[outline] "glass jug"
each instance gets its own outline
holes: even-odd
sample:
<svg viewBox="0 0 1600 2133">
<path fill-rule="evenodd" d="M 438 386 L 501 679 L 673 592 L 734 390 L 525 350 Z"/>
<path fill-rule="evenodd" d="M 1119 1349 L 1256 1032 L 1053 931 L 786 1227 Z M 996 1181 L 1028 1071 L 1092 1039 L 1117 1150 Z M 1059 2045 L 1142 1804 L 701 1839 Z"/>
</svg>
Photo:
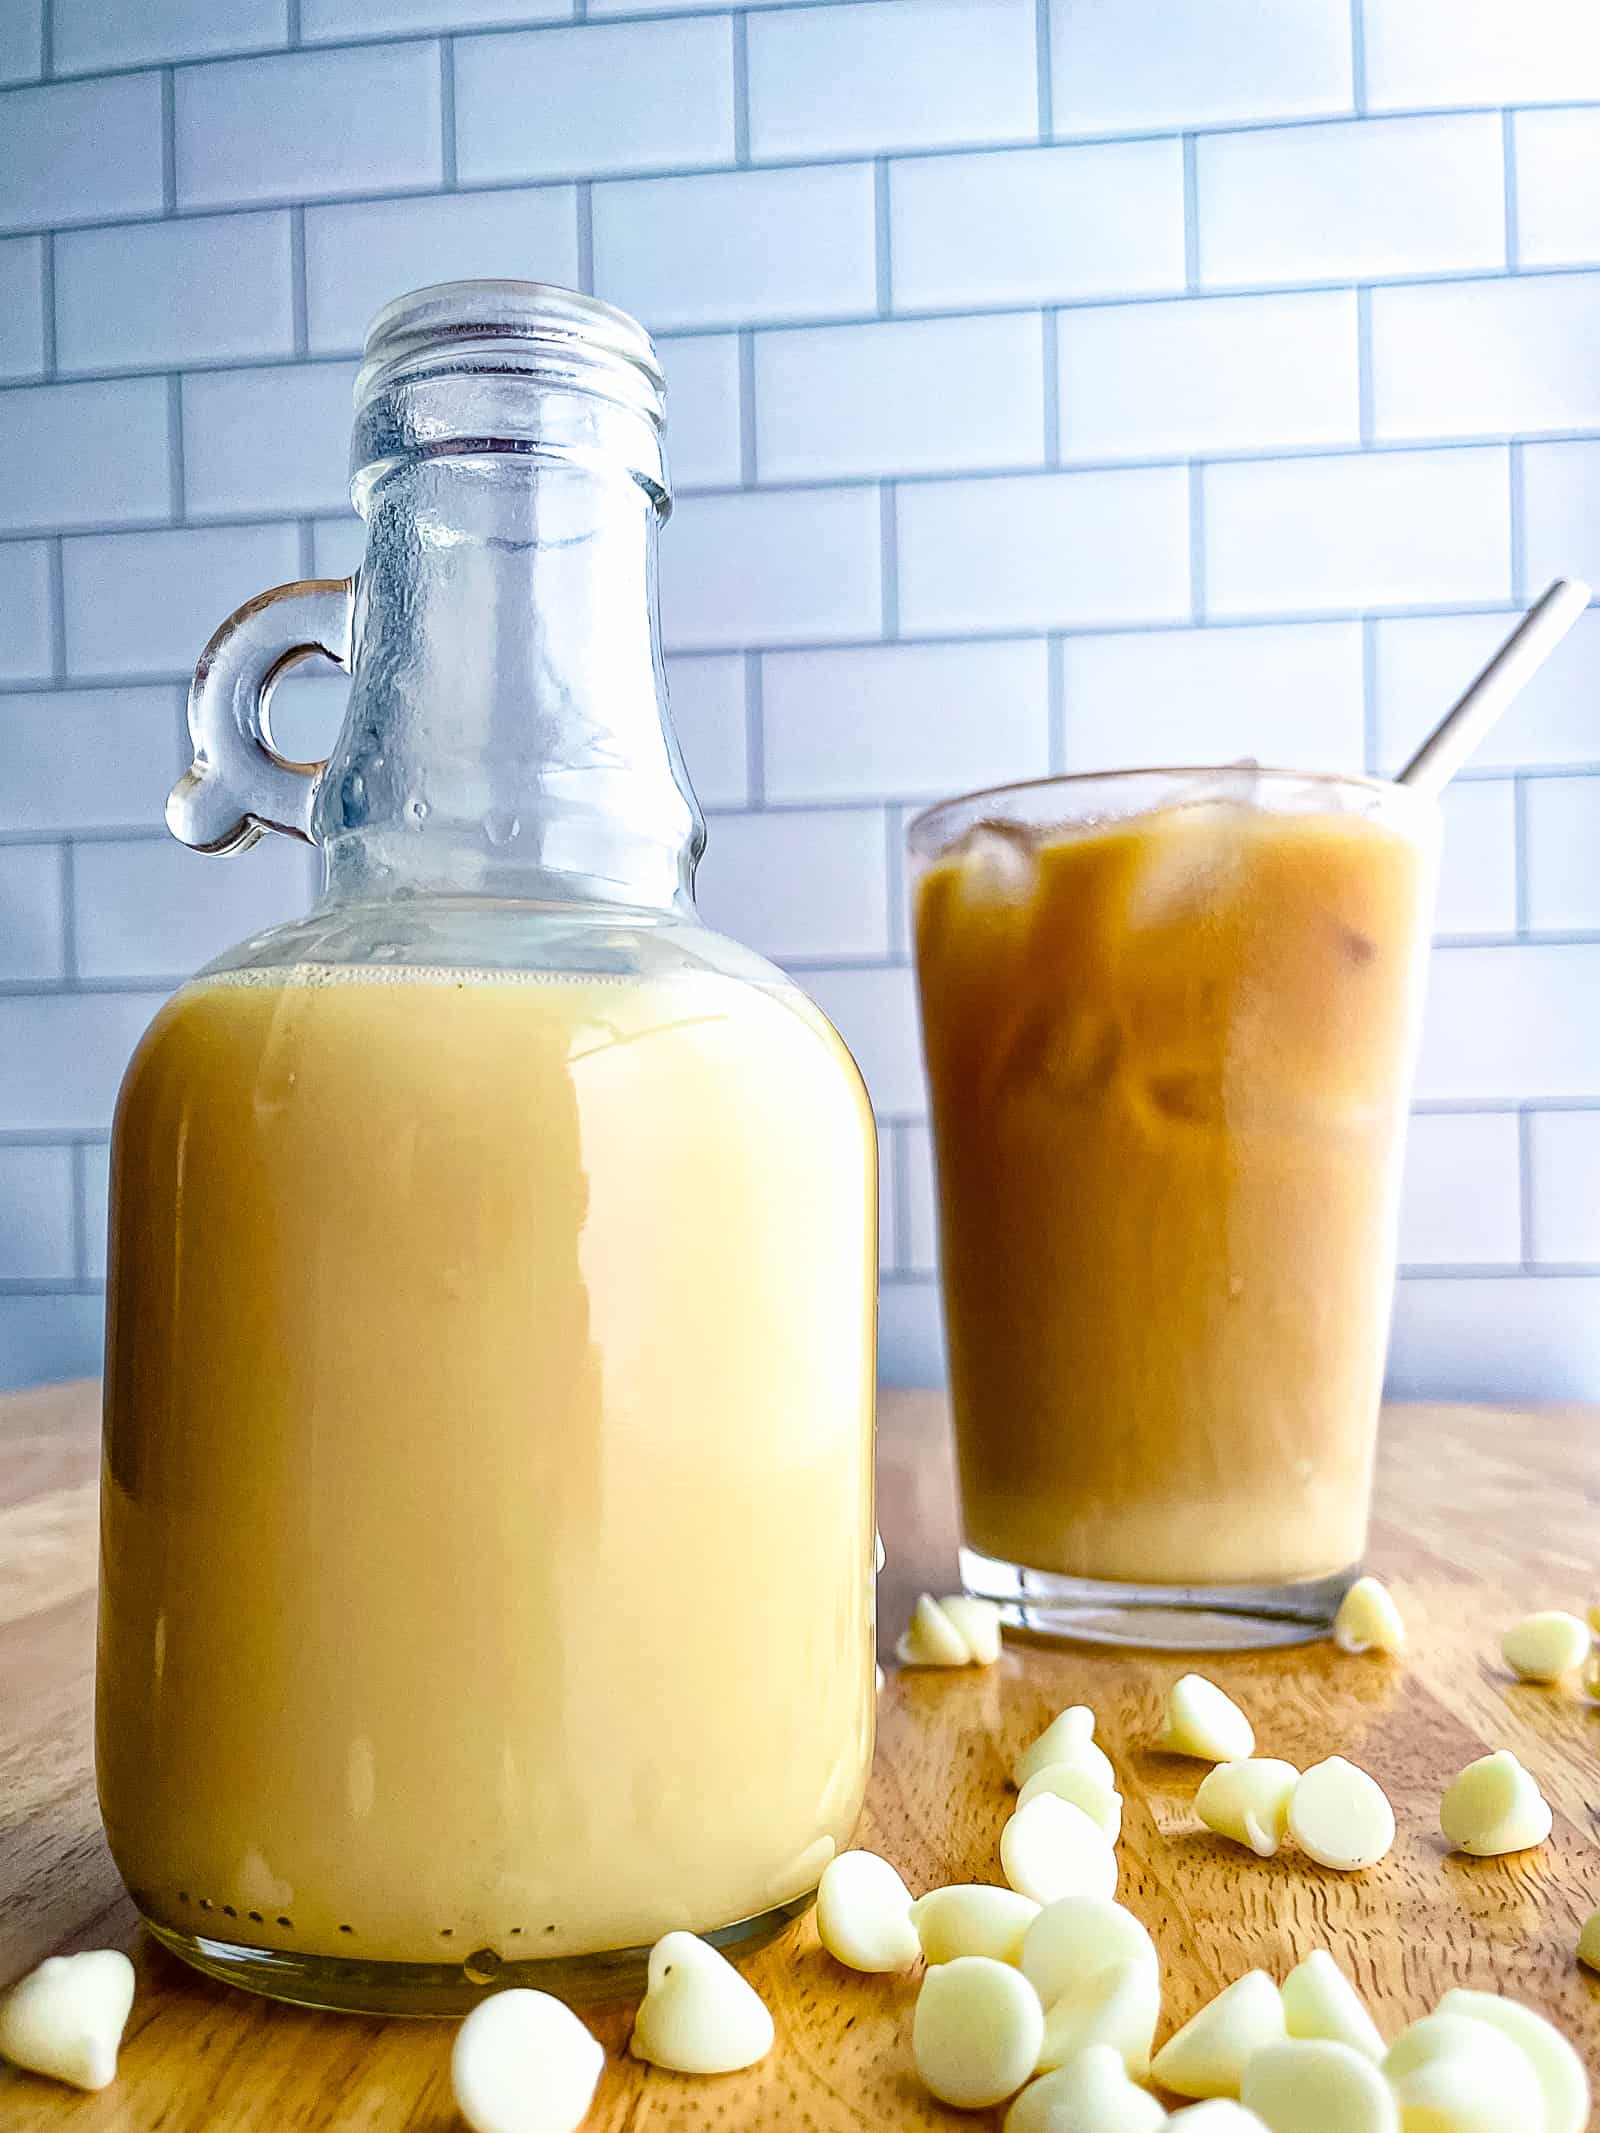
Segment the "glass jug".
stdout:
<svg viewBox="0 0 1600 2133">
<path fill-rule="evenodd" d="M 491 1984 L 552 1983 L 569 1996 L 634 1982 L 657 1935 L 684 1926 L 725 1945 L 761 1937 L 804 1906 L 858 1818 L 873 1741 L 875 1139 L 860 1075 L 824 1016 L 773 967 L 698 923 L 691 886 L 704 835 L 667 717 L 655 611 L 655 535 L 668 510 L 661 375 L 643 329 L 601 302 L 537 284 L 479 281 L 419 291 L 379 314 L 357 385 L 352 488 L 369 540 L 354 580 L 288 585 L 245 604 L 207 646 L 190 699 L 195 759 L 168 806 L 176 835 L 208 852 L 241 851 L 269 828 L 319 845 L 326 885 L 310 916 L 248 940 L 176 994 L 129 1065 L 114 1125 L 97 1727 L 100 1800 L 115 1862 L 154 1934 L 201 1969 L 286 1999 L 394 2013 L 459 2010 Z M 350 666 L 349 713 L 326 764 L 290 764 L 272 749 L 268 696 L 281 669 L 317 648 Z"/>
</svg>

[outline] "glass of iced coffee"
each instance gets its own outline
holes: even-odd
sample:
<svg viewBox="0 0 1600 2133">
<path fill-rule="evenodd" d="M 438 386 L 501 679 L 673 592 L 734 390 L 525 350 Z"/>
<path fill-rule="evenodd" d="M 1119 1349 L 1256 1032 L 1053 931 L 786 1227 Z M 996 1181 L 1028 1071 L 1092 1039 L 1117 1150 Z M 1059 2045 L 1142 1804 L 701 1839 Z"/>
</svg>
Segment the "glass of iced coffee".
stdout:
<svg viewBox="0 0 1600 2133">
<path fill-rule="evenodd" d="M 998 789 L 939 804 L 912 822 L 916 954 L 936 1150 L 943 1292 L 962 1505 L 964 1581 L 1024 1629 L 1111 1642 L 1219 1648 L 1294 1642 L 1326 1632 L 1363 1551 L 1395 1259 L 1399 1172 L 1428 941 L 1438 836 L 1435 803 L 1385 781 L 1236 768 L 1106 773 Z"/>
</svg>

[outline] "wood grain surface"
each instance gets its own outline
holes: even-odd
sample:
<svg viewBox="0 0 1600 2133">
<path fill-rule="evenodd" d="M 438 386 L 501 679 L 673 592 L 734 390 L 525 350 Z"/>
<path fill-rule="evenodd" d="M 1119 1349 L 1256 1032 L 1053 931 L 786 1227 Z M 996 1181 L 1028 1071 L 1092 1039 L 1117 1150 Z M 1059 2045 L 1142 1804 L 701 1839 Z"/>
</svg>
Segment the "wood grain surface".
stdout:
<svg viewBox="0 0 1600 2133">
<path fill-rule="evenodd" d="M 1163 1692 L 1183 1661 L 1014 1646 L 987 1672 L 889 1674 L 862 1842 L 891 1858 L 916 1892 L 954 1880 L 999 1880 L 997 1839 L 1012 1800 L 1003 1775 L 1015 1750 L 1068 1701 L 1093 1703 L 1126 1797 L 1120 1894 L 1151 1928 L 1165 1964 L 1164 2032 L 1248 1966 L 1282 1973 L 1309 1948 L 1326 1945 L 1349 1969 L 1390 2034 L 1456 1983 L 1504 1989 L 1551 2013 L 1579 2045 L 1600 2081 L 1600 1982 L 1574 1966 L 1578 1923 L 1600 1900 L 1600 1708 L 1576 1690 L 1519 1687 L 1499 1663 L 1499 1632 L 1521 1612 L 1600 1597 L 1600 1522 L 1593 1489 L 1600 1415 L 1575 1407 L 1525 1411 L 1414 1407 L 1389 1414 L 1370 1564 L 1396 1588 L 1412 1635 L 1400 1662 L 1343 1657 L 1328 1645 L 1204 1664 L 1252 1714 L 1261 1751 L 1307 1764 L 1337 1750 L 1371 1769 L 1394 1801 L 1400 1834 L 1390 1858 L 1365 1875 L 1337 1875 L 1290 1853 L 1263 1863 L 1201 1831 L 1191 1806 L 1201 1768 L 1151 1749 Z M 111 1944 L 132 1954 L 140 1981 L 116 2086 L 94 2097 L 0 2070 L 0 2126 L 8 2133 L 305 2133 L 305 2129 L 430 2133 L 458 2127 L 448 2088 L 449 2024 L 372 2020 L 283 2009 L 200 1979 L 141 1934 L 102 1844 L 89 1765 L 97 1438 L 94 1388 L 78 1385 L 0 1401 L 0 1986 L 51 1952 Z M 990 2126 L 1000 2115 L 947 2112 L 920 2092 L 910 2071 L 909 2030 L 918 1974 L 870 1979 L 843 1971 L 821 1952 L 808 1917 L 745 1966 L 777 2017 L 777 2048 L 751 2073 L 701 2081 L 645 2068 L 624 2056 L 630 2011 L 619 2007 L 593 2017 L 611 2056 L 590 2121 L 591 2133 L 834 2133 Z M 880 1425 L 881 1521 L 889 1554 L 879 1606 L 887 1646 L 920 1588 L 950 1588 L 955 1531 L 943 1406 L 932 1395 L 886 1395 Z M 1535 1852 L 1496 1862 L 1449 1856 L 1436 1824 L 1441 1788 L 1466 1761 L 1494 1746 L 1510 1745 L 1537 1774 L 1556 1812 L 1552 1840 Z"/>
</svg>

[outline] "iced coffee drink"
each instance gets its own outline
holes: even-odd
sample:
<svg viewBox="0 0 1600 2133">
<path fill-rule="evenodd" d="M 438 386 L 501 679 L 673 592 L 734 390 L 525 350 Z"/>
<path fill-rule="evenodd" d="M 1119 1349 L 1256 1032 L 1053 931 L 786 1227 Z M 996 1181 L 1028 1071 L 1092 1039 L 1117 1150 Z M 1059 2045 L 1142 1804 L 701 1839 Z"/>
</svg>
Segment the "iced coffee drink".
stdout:
<svg viewBox="0 0 1600 2133">
<path fill-rule="evenodd" d="M 945 804 L 915 823 L 917 961 L 937 1155 L 944 1296 L 969 1582 L 1034 1627 L 1163 1642 L 1279 1642 L 1324 1628 L 1362 1553 L 1394 1267 L 1398 1177 L 1435 867 L 1433 807 L 1381 782 L 1236 772 L 1135 774 L 1055 781 Z"/>
</svg>

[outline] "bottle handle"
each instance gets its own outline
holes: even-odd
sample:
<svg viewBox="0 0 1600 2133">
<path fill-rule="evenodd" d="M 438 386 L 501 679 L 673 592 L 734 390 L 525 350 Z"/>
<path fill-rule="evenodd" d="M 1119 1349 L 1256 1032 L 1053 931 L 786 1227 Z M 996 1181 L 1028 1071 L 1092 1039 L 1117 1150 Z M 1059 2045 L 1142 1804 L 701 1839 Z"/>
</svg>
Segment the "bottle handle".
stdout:
<svg viewBox="0 0 1600 2133">
<path fill-rule="evenodd" d="M 172 790 L 165 809 L 168 827 L 183 843 L 207 853 L 228 854 L 249 848 L 268 829 L 312 842 L 312 813 L 317 786 L 327 763 L 293 763 L 278 754 L 272 744 L 267 709 L 271 691 L 285 668 L 319 651 L 349 671 L 356 579 L 298 581 L 261 593 L 239 607 L 215 632 L 198 661 L 189 695 L 188 723 L 194 749 L 193 762 Z"/>
</svg>

